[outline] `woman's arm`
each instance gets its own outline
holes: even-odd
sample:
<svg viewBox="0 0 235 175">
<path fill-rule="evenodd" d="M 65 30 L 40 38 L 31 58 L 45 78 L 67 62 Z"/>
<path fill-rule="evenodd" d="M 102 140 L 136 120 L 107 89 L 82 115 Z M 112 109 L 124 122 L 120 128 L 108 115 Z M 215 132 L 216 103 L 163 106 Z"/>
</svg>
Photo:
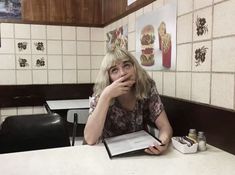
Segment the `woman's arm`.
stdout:
<svg viewBox="0 0 235 175">
<path fill-rule="evenodd" d="M 84 131 L 84 138 L 87 144 L 91 145 L 96 144 L 98 140 L 102 133 L 106 117 L 108 109 L 110 104 L 110 100 L 112 100 L 104 93 L 103 92 L 99 98 L 97 105 L 92 113 L 88 118 Z"/>
<path fill-rule="evenodd" d="M 150 154 L 160 154 L 166 150 L 171 139 L 173 133 L 172 128 L 169 122 L 166 114 L 164 110 L 163 110 L 158 117 L 155 122 L 155 124 L 159 130 L 159 138 L 165 146 L 156 145 L 152 146 L 151 146 L 147 149 L 144 151 Z"/>
</svg>

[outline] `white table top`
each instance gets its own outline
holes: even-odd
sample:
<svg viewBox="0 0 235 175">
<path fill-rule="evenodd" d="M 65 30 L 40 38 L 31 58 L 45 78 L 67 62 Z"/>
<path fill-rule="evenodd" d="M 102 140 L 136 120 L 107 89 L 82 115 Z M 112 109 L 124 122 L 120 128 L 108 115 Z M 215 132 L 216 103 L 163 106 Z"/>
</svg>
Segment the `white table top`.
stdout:
<svg viewBox="0 0 235 175">
<path fill-rule="evenodd" d="M 74 109 L 89 108 L 89 99 L 74 99 L 70 100 L 49 100 L 45 102 L 49 105 L 50 110 L 54 110 L 69 109 Z"/>
<path fill-rule="evenodd" d="M 75 175 L 79 174 L 86 175 L 159 175 L 235 175 L 235 156 L 214 147 L 208 145 L 208 150 L 204 152 L 200 152 L 193 154 L 183 154 L 179 152 L 171 147 L 166 154 L 159 156 L 144 155 L 131 157 L 119 157 L 112 159 L 109 158 L 104 146 L 102 144 L 93 146 L 85 145 L 70 147 L 50 149 L 15 153 L 5 154 L 0 154 L 0 173 L 3 175 Z"/>
</svg>

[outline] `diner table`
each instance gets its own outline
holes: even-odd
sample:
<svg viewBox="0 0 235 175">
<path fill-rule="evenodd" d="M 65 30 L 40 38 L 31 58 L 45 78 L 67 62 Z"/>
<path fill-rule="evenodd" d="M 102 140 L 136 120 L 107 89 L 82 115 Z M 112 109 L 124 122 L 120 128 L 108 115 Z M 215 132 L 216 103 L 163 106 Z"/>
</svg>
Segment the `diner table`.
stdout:
<svg viewBox="0 0 235 175">
<path fill-rule="evenodd" d="M 161 175 L 235 175 L 235 156 L 231 154 L 210 145 L 207 146 L 207 151 L 199 152 L 192 154 L 184 154 L 174 149 L 171 145 L 169 148 L 164 154 L 158 156 L 154 155 L 141 154 L 139 155 L 115 157 L 110 159 L 107 153 L 105 146 L 102 144 L 92 146 L 86 145 L 81 145 L 70 147 L 57 148 L 14 153 L 0 154 L 0 174 L 5 175 L 79 175 L 77 174 L 86 175 Z"/>
</svg>

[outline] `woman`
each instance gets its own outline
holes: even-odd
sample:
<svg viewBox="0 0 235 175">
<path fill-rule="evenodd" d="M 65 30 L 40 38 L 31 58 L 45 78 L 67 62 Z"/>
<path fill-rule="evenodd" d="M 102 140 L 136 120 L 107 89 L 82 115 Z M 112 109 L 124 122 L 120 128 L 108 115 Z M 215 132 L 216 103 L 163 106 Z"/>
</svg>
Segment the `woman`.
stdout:
<svg viewBox="0 0 235 175">
<path fill-rule="evenodd" d="M 172 135 L 172 129 L 169 123 L 154 82 L 143 68 L 139 64 L 137 60 L 127 51 L 116 47 L 112 51 L 108 51 L 102 62 L 99 74 L 97 78 L 97 81 L 94 87 L 94 94 L 91 103 L 90 114 L 84 132 L 84 136 L 86 143 L 92 145 L 98 143 L 100 139 L 138 131 L 146 128 L 146 122 L 153 122 L 159 130 L 159 138 L 165 146 L 154 145 L 145 150 L 146 153 L 153 154 L 160 154 L 166 150 Z"/>
</svg>

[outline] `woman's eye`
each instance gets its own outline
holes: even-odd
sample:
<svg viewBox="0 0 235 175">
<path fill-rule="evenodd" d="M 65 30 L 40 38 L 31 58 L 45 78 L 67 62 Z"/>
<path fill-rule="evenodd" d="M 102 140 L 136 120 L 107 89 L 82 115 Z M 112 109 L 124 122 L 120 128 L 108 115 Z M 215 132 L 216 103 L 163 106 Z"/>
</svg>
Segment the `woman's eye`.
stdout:
<svg viewBox="0 0 235 175">
<path fill-rule="evenodd" d="M 112 73 L 117 73 L 118 69 L 114 68 L 109 71 Z"/>
<path fill-rule="evenodd" d="M 130 63 L 125 63 L 124 66 L 125 68 L 129 68 L 133 65 Z"/>
</svg>

